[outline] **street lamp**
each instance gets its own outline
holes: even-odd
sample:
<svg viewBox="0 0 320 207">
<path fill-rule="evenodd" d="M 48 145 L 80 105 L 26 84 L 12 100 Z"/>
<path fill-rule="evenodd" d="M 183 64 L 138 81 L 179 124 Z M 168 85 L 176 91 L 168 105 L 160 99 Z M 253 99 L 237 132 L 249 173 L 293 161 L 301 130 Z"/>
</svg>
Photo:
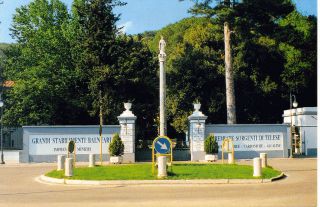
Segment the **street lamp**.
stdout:
<svg viewBox="0 0 320 207">
<path fill-rule="evenodd" d="M 3 122 L 2 124 L 3 120 L 2 122 L 3 118 L 2 120 L 3 114 L 3 110 L 4 102 L 2 100 L 1 95 L 3 94 L 0 94 L 0 99 L 1 115 L 1 121 L 0 125 L 1 124 L 0 128 L 1 138 L 1 160 L 0 164 L 5 164 L 4 160 L 3 149 Z"/>
<path fill-rule="evenodd" d="M 290 137 L 291 149 L 291 153 L 290 157 L 293 157 L 293 135 L 292 137 L 293 133 L 293 127 L 292 114 L 293 116 L 292 111 L 292 107 L 295 108 L 298 106 L 298 102 L 296 100 L 296 96 L 292 94 L 291 93 L 290 91 Z M 296 144 L 295 142 L 295 146 L 296 148 Z M 293 101 L 292 99 L 293 97 Z"/>
</svg>

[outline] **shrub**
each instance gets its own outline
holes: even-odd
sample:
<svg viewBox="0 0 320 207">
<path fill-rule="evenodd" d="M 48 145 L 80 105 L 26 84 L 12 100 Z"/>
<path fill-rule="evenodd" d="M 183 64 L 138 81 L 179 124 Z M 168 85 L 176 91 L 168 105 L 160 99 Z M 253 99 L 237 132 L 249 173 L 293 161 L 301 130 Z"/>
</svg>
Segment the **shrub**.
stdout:
<svg viewBox="0 0 320 207">
<path fill-rule="evenodd" d="M 206 154 L 217 154 L 218 152 L 218 144 L 214 136 L 215 135 L 209 135 L 205 140 L 205 141 L 204 145 Z"/>
<path fill-rule="evenodd" d="M 110 156 L 119 156 L 123 155 L 124 149 L 124 145 L 118 133 L 114 134 L 113 138 L 110 144 L 109 143 L 109 148 Z"/>
</svg>

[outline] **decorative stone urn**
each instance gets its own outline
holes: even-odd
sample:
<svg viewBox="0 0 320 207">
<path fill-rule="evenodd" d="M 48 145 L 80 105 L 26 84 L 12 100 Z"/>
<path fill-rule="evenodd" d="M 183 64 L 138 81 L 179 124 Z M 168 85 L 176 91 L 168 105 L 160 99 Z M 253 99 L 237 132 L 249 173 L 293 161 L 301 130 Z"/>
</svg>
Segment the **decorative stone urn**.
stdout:
<svg viewBox="0 0 320 207">
<path fill-rule="evenodd" d="M 110 163 L 115 164 L 121 164 L 123 161 L 123 157 L 121 156 L 111 156 L 110 159 Z"/>
<path fill-rule="evenodd" d="M 131 103 L 127 102 L 129 103 L 124 103 L 124 108 L 127 110 L 125 111 L 130 111 L 131 107 L 132 107 L 132 103 Z"/>
<path fill-rule="evenodd" d="M 195 103 L 193 104 L 194 106 L 195 111 L 199 111 L 201 107 L 201 103 Z"/>
</svg>

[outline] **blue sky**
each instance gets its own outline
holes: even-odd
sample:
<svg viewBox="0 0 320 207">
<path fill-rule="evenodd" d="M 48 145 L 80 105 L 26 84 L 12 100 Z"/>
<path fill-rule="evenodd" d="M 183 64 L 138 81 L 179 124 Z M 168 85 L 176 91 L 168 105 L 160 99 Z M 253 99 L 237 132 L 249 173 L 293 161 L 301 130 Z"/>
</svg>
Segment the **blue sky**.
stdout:
<svg viewBox="0 0 320 207">
<path fill-rule="evenodd" d="M 122 13 L 121 18 L 117 25 L 124 26 L 125 33 L 132 34 L 137 34 L 145 31 L 156 30 L 187 17 L 192 16 L 187 11 L 193 5 L 192 1 L 188 0 L 181 2 L 177 0 L 126 0 L 127 4 L 126 6 L 118 8 L 114 11 L 117 13 Z M 15 42 L 10 36 L 10 32 L 9 29 L 11 24 L 12 18 L 16 8 L 27 4 L 33 0 L 1 0 L 5 3 L 0 6 L 0 19 L 2 23 L 0 25 L 0 42 Z M 294 0 L 299 11 L 306 15 L 317 15 L 317 0 Z M 72 0 L 61 0 L 70 7 Z"/>
</svg>

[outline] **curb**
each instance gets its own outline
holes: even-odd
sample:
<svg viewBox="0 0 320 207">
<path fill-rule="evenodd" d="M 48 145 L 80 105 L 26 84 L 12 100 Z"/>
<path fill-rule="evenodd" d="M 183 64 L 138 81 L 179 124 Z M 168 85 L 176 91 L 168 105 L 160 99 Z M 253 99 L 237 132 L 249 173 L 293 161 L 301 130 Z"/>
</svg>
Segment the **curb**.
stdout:
<svg viewBox="0 0 320 207">
<path fill-rule="evenodd" d="M 49 184 L 54 184 L 77 185 L 148 185 L 171 184 L 175 184 L 184 185 L 195 184 L 199 185 L 204 184 L 248 184 L 269 183 L 278 180 L 286 176 L 282 172 L 279 176 L 269 179 L 210 179 L 188 180 L 105 180 L 101 181 L 95 180 L 77 180 L 63 179 L 53 178 L 43 175 L 42 175 L 36 179 L 39 182 Z"/>
<path fill-rule="evenodd" d="M 286 176 L 283 172 L 278 176 L 274 177 L 270 179 L 271 181 L 271 182 L 279 180 L 286 177 Z"/>
</svg>

